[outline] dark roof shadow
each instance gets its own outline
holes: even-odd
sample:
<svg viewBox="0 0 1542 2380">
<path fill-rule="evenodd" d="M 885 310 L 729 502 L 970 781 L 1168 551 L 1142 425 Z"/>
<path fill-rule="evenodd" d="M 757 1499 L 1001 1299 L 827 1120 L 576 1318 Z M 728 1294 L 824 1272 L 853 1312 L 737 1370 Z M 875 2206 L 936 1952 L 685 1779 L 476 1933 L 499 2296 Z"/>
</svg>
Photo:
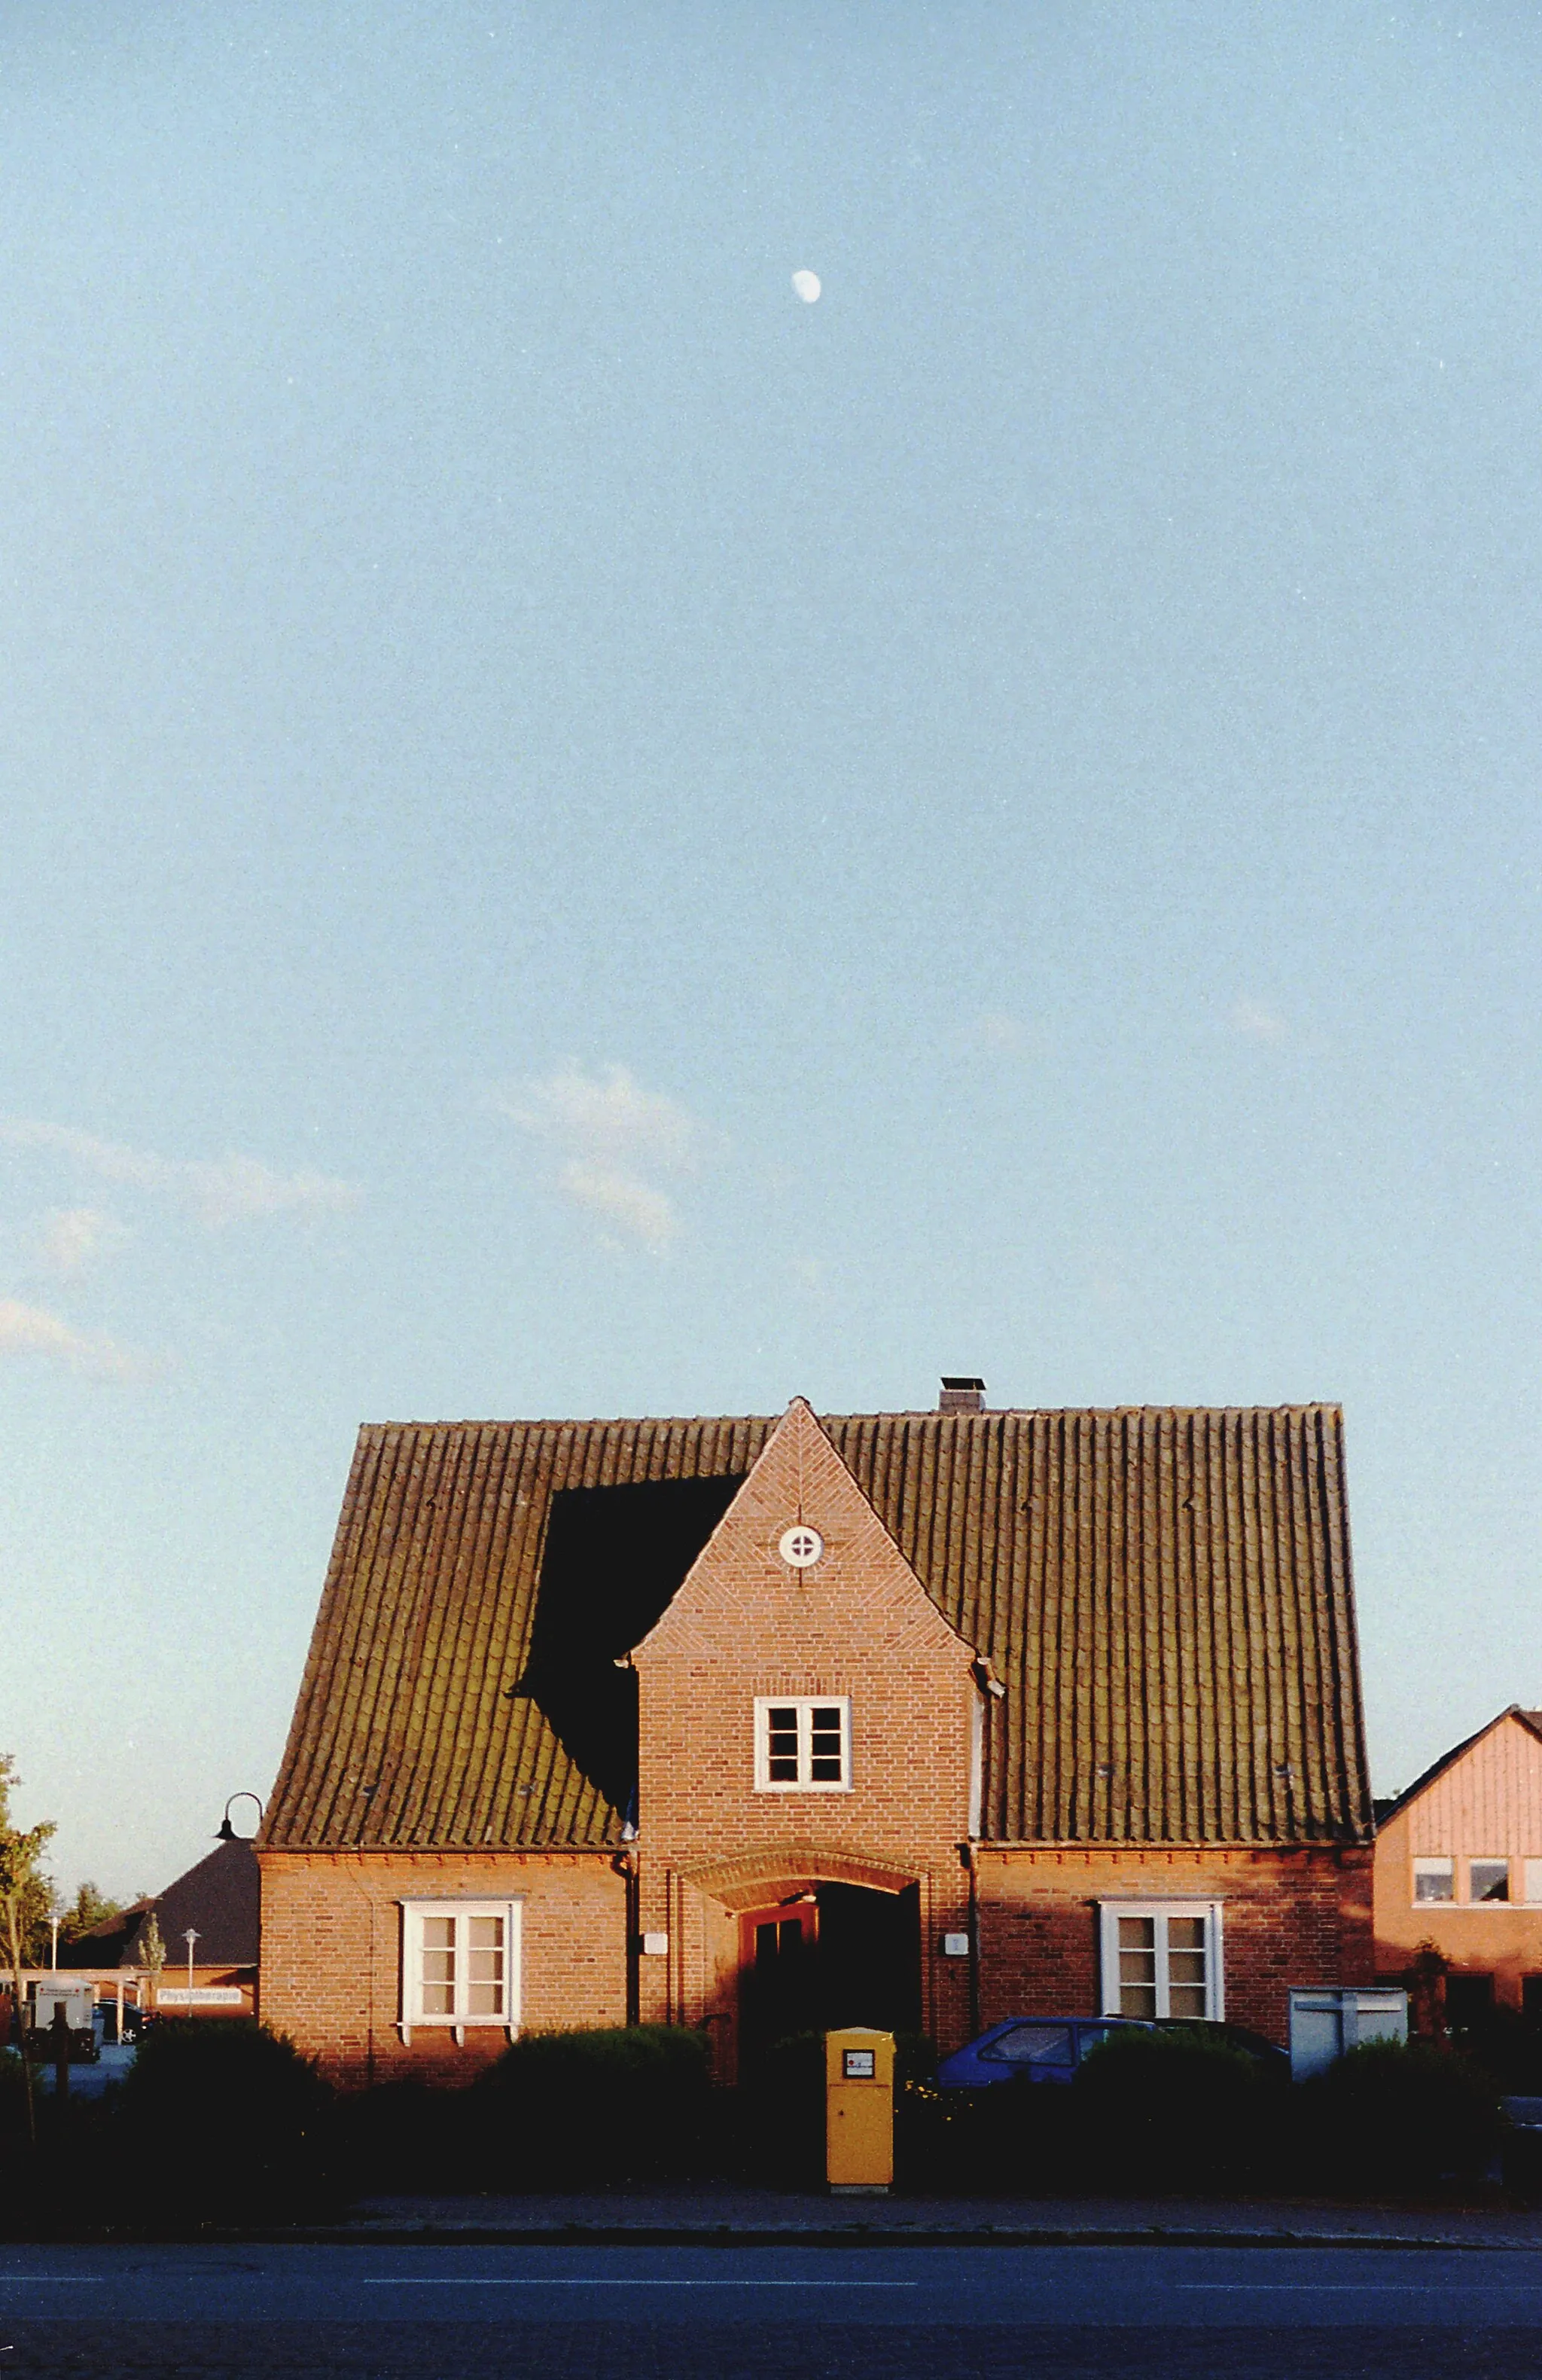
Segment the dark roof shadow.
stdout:
<svg viewBox="0 0 1542 2380">
<path fill-rule="evenodd" d="M 630 1812 L 634 1800 L 637 1767 L 637 1682 L 634 1670 L 618 1665 L 660 1618 L 743 1482 L 743 1475 L 557 1491 L 551 1500 L 526 1669 L 512 1693 L 530 1695 L 540 1706 L 570 1757 L 620 1811 Z"/>
</svg>

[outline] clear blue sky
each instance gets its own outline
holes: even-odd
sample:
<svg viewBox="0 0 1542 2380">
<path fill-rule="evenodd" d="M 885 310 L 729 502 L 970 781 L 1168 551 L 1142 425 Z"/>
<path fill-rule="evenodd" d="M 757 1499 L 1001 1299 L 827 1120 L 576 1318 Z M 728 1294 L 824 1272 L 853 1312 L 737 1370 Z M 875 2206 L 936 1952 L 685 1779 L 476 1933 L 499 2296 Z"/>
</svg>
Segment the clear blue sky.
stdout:
<svg viewBox="0 0 1542 2380">
<path fill-rule="evenodd" d="M 229 1791 L 271 1782 L 360 1419 L 927 1405 L 943 1369 L 982 1372 L 996 1403 L 1344 1401 L 1375 1782 L 1385 1791 L 1512 1698 L 1539 1704 L 1538 1197 L 1542 390 L 1542 18 L 1531 6 L 732 0 L 17 0 L 0 27 L 0 1399 L 1 1745 L 18 1755 L 26 1815 L 59 1815 L 58 1880 L 158 1887 L 207 1844 Z"/>
</svg>

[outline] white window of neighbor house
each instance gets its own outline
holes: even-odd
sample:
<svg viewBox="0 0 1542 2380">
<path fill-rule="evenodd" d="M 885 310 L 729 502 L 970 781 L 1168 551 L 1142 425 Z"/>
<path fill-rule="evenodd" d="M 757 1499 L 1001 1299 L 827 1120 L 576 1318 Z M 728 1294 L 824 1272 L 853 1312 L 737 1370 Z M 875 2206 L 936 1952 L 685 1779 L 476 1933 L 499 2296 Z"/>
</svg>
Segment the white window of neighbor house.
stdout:
<svg viewBox="0 0 1542 2380">
<path fill-rule="evenodd" d="M 1413 1896 L 1416 1902 L 1451 1902 L 1454 1898 L 1454 1860 L 1449 1856 L 1416 1857 L 1413 1862 Z"/>
<path fill-rule="evenodd" d="M 521 1910 L 518 1901 L 421 1900 L 403 1902 L 401 2033 L 408 2043 L 414 2028 L 451 2029 L 461 2042 L 467 2028 L 499 2027 L 514 2038 L 520 2020 Z"/>
<path fill-rule="evenodd" d="M 1100 1904 L 1102 2014 L 1150 2020 L 1220 2021 L 1224 2012 L 1222 1908 L 1220 1901 L 1105 1901 Z"/>
<path fill-rule="evenodd" d="M 1510 1899 L 1509 1859 L 1497 1856 L 1470 1859 L 1468 1863 L 1468 1899 L 1471 1903 L 1488 1902 L 1507 1902 Z"/>
<path fill-rule="evenodd" d="M 755 1790 L 765 1791 L 837 1791 L 850 1789 L 850 1704 L 842 1697 L 765 1697 L 754 1700 Z"/>
<path fill-rule="evenodd" d="M 1542 1903 L 1542 1858 L 1527 1858 L 1524 1863 L 1524 1883 L 1525 1903 L 1533 1905 Z"/>
</svg>

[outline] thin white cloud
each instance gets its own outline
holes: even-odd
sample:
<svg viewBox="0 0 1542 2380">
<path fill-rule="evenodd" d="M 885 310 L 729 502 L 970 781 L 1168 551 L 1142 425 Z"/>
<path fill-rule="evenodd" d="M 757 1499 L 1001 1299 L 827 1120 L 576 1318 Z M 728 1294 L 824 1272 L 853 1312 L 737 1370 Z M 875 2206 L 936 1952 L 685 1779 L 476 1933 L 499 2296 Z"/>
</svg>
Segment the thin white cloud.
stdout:
<svg viewBox="0 0 1542 2380">
<path fill-rule="evenodd" d="M 0 1354 L 36 1354 L 64 1361 L 73 1368 L 101 1377 L 126 1378 L 140 1368 L 132 1355 L 106 1336 L 81 1332 L 53 1312 L 9 1298 L 0 1298 Z"/>
<path fill-rule="evenodd" d="M 513 1090 L 491 1093 L 491 1105 L 555 1154 L 557 1185 L 563 1195 L 653 1254 L 664 1255 L 678 1236 L 681 1218 L 666 1183 L 693 1171 L 701 1160 L 708 1136 L 685 1109 L 664 1094 L 647 1091 L 625 1067 L 614 1066 L 591 1076 L 571 1063 Z"/>
<path fill-rule="evenodd" d="M 967 1029 L 967 1038 L 979 1048 L 1006 1053 L 1027 1054 L 1037 1050 L 1042 1036 L 1020 1019 L 1005 1011 L 984 1011 L 977 1016 Z"/>
<path fill-rule="evenodd" d="M 94 1208 L 50 1208 L 44 1216 L 36 1241 L 38 1257 L 48 1269 L 64 1278 L 71 1278 L 114 1251 L 130 1236 L 126 1227 L 113 1216 Z"/>
<path fill-rule="evenodd" d="M 13 1148 L 51 1151 L 105 1179 L 169 1196 L 187 1207 L 211 1230 L 234 1221 L 282 1213 L 335 1211 L 355 1205 L 359 1195 L 355 1185 L 309 1170 L 283 1174 L 256 1160 L 235 1154 L 220 1160 L 180 1160 L 108 1142 L 74 1128 L 26 1118 L 0 1117 L 0 1141 Z"/>
<path fill-rule="evenodd" d="M 1254 1000 L 1244 998 L 1236 1002 L 1231 1012 L 1230 1022 L 1233 1030 L 1245 1037 L 1266 1041 L 1277 1041 L 1287 1038 L 1288 1028 L 1285 1019 Z"/>
<path fill-rule="evenodd" d="M 632 1175 L 589 1166 L 575 1159 L 563 1166 L 559 1177 L 560 1187 L 571 1199 L 596 1214 L 657 1256 L 666 1253 L 679 1233 L 679 1216 L 669 1196 Z"/>
</svg>

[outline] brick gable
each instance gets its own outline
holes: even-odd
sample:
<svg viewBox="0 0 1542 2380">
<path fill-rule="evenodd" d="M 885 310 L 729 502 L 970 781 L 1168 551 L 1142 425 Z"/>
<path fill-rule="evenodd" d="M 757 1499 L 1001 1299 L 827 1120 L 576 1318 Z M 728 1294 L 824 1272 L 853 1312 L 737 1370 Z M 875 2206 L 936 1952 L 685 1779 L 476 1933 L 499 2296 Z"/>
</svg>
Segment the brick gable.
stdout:
<svg viewBox="0 0 1542 2380">
<path fill-rule="evenodd" d="M 651 1855 L 663 1840 L 681 1864 L 809 1835 L 873 1853 L 898 1847 L 910 1857 L 920 1837 L 955 1843 L 969 1833 L 971 1732 L 978 1691 L 970 1674 L 973 1651 L 940 1614 L 803 1401 L 794 1401 L 665 1613 L 632 1656 L 640 1678 L 638 1822 Z M 753 1717 L 757 1695 L 849 1697 L 851 1707 L 850 1791 L 774 1793 L 755 1790 Z M 785 1529 L 802 1519 L 825 1538 L 824 1556 L 813 1569 L 791 1569 L 777 1550 Z"/>
<path fill-rule="evenodd" d="M 733 2070 L 741 1912 L 820 1885 L 858 1883 L 914 1899 L 922 1944 L 921 1990 L 927 2021 L 952 2038 L 966 2021 L 967 1973 L 940 1956 L 940 1932 L 967 1923 L 966 1867 L 979 1689 L 971 1674 L 973 1649 L 938 1610 L 805 1402 L 791 1404 L 666 1611 L 632 1656 L 639 1675 L 639 1888 L 644 1927 L 669 1940 L 667 1957 L 641 1962 L 642 2017 L 714 2025 L 722 2072 Z M 850 1772 L 848 1791 L 757 1789 L 754 1722 L 756 1698 L 783 1695 L 849 1700 Z M 785 1530 L 801 1521 L 818 1530 L 825 1549 L 812 1569 L 790 1568 L 777 1549 Z"/>
</svg>

